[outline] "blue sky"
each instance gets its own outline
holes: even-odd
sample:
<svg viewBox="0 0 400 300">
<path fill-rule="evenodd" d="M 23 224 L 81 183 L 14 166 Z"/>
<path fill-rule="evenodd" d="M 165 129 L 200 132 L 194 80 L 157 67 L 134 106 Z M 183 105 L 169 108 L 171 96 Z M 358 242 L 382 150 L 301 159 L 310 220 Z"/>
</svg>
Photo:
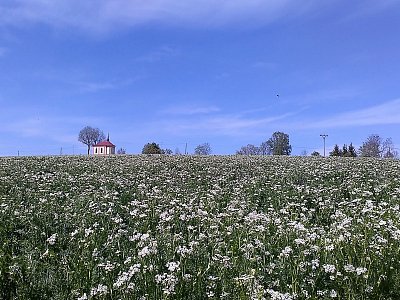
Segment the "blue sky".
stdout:
<svg viewBox="0 0 400 300">
<path fill-rule="evenodd" d="M 0 5 L 0 116 L 2 120 L 0 155 L 36 155 L 59 154 L 85 153 L 85 146 L 77 141 L 79 131 L 86 125 L 101 128 L 118 148 L 122 147 L 132 154 L 140 153 L 145 143 L 155 141 L 163 147 L 184 152 L 186 142 L 191 153 L 198 144 L 209 142 L 214 154 L 233 154 L 242 146 L 250 143 L 257 145 L 266 140 L 276 131 L 288 132 L 294 154 L 323 150 L 322 133 L 329 134 L 326 143 L 329 152 L 335 144 L 352 143 L 358 147 L 371 133 L 391 138 L 400 149 L 400 0 L 363 1 L 271 0 L 219 0 L 154 0 L 150 1 L 130 0 L 1 0 Z"/>
</svg>

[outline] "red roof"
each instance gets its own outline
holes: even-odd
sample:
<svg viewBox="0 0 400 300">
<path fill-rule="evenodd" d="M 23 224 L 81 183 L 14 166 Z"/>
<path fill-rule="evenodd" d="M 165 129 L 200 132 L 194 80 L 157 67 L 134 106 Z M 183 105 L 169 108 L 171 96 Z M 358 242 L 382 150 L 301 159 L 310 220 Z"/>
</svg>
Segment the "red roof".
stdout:
<svg viewBox="0 0 400 300">
<path fill-rule="evenodd" d="M 107 140 L 103 141 L 98 143 L 99 144 L 94 145 L 94 147 L 101 146 L 111 147 L 115 147 L 116 146 L 109 141 Z"/>
</svg>

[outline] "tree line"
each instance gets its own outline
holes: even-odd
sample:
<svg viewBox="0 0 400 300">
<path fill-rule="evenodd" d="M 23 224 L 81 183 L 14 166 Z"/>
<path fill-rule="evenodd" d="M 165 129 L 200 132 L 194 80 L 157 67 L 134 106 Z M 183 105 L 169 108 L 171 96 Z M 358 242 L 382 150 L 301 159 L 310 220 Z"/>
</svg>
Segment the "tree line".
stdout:
<svg viewBox="0 0 400 300">
<path fill-rule="evenodd" d="M 333 150 L 330 152 L 330 156 L 347 157 L 355 157 L 359 156 L 364 157 L 389 158 L 398 158 L 398 153 L 395 149 L 394 144 L 391 137 L 384 139 L 377 134 L 371 134 L 363 143 L 359 148 L 357 152 L 351 142 L 348 148 L 345 143 L 341 149 L 339 147 L 336 143 Z"/>
<path fill-rule="evenodd" d="M 391 138 L 384 139 L 377 134 L 371 134 L 363 143 L 357 151 L 352 143 L 344 144 L 341 148 L 337 143 L 329 154 L 329 156 L 342 157 L 356 157 L 358 156 L 365 157 L 398 158 L 398 153 L 395 149 L 394 144 Z M 252 144 L 247 144 L 236 151 L 236 155 L 290 155 L 292 151 L 292 147 L 290 144 L 289 135 L 283 132 L 278 131 L 273 133 L 271 137 L 257 146 Z M 93 128 L 87 125 L 79 132 L 78 140 L 87 146 L 87 153 L 90 154 L 90 148 L 101 141 L 105 140 L 105 133 L 98 128 Z M 170 148 L 162 149 L 159 144 L 153 142 L 144 144 L 141 154 L 165 154 L 170 155 L 174 153 Z M 212 151 L 210 144 L 206 142 L 197 146 L 194 151 L 194 155 L 210 155 Z M 117 154 L 126 154 L 124 147 L 117 150 Z M 310 156 L 320 156 L 320 152 L 314 151 Z M 175 154 L 180 154 L 178 147 Z"/>
</svg>

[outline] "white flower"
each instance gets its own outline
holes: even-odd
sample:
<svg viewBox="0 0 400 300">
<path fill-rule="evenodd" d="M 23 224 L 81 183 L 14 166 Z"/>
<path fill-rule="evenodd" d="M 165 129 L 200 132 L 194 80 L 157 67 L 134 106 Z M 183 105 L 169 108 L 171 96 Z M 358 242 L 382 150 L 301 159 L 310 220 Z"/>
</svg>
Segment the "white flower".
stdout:
<svg viewBox="0 0 400 300">
<path fill-rule="evenodd" d="M 314 270 L 319 267 L 319 260 L 317 259 L 315 259 L 311 261 L 311 265 L 313 270 Z"/>
<path fill-rule="evenodd" d="M 144 257 L 150 254 L 150 251 L 148 246 L 145 246 L 145 247 L 141 249 L 138 253 L 138 254 L 140 257 Z"/>
<path fill-rule="evenodd" d="M 77 300 L 87 300 L 88 299 L 86 294 L 85 292 L 82 296 L 77 298 Z"/>
<path fill-rule="evenodd" d="M 355 271 L 357 275 L 361 275 L 367 272 L 368 270 L 366 268 L 362 267 L 357 267 Z"/>
<path fill-rule="evenodd" d="M 324 248 L 328 251 L 333 251 L 334 249 L 334 245 L 332 244 L 328 245 Z"/>
<path fill-rule="evenodd" d="M 287 246 L 282 250 L 282 251 L 280 255 L 286 257 L 288 257 L 292 251 L 293 251 L 291 247 Z"/>
<path fill-rule="evenodd" d="M 298 238 L 293 241 L 297 244 L 295 245 L 303 245 L 307 242 L 303 239 L 299 238 Z"/>
<path fill-rule="evenodd" d="M 180 270 L 179 265 L 181 264 L 178 262 L 168 262 L 166 265 L 166 266 L 170 272 L 174 272 L 176 270 Z"/>
<path fill-rule="evenodd" d="M 344 270 L 349 273 L 354 272 L 355 272 L 355 267 L 353 265 L 349 264 L 344 266 Z"/>
<path fill-rule="evenodd" d="M 90 234 L 94 232 L 90 227 L 89 229 L 85 229 L 85 237 L 88 237 Z"/>
<path fill-rule="evenodd" d="M 333 265 L 329 264 L 325 264 L 324 266 L 323 264 L 324 271 L 327 273 L 332 273 L 332 274 L 336 272 L 336 267 Z"/>
<path fill-rule="evenodd" d="M 284 294 L 273 290 L 271 289 L 267 289 L 266 292 L 270 295 L 272 300 L 291 300 L 295 299 L 295 297 L 287 293 Z"/>
<path fill-rule="evenodd" d="M 108 293 L 108 289 L 106 285 L 98 284 L 98 286 L 91 289 L 90 295 L 93 296 L 98 295 L 96 294 L 101 295 L 106 295 Z"/>
<path fill-rule="evenodd" d="M 337 296 L 337 292 L 335 290 L 331 290 L 330 293 L 330 297 L 332 298 L 336 298 Z"/>
<path fill-rule="evenodd" d="M 56 234 L 58 233 L 55 233 L 49 237 L 46 241 L 51 245 L 54 245 L 56 241 L 58 235 Z"/>
</svg>

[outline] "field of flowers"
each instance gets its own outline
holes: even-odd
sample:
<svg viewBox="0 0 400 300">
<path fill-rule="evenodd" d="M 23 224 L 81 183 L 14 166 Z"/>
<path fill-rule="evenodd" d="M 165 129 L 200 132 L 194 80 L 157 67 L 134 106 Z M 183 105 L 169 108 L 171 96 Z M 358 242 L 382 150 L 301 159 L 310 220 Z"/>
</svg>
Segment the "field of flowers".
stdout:
<svg viewBox="0 0 400 300">
<path fill-rule="evenodd" d="M 0 299 L 333 299 L 400 299 L 400 161 L 396 160 L 297 157 L 179 156 L 113 156 L 109 157 L 34 157 L 0 158 Z"/>
</svg>

